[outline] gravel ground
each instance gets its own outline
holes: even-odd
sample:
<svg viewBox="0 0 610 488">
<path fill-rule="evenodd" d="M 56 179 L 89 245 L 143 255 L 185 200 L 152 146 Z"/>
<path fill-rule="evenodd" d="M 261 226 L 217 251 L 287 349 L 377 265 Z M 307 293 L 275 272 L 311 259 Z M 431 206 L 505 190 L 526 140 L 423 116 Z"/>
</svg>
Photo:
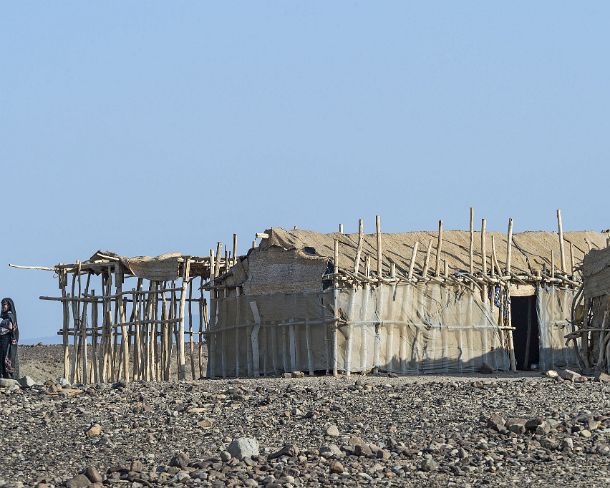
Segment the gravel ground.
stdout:
<svg viewBox="0 0 610 488">
<path fill-rule="evenodd" d="M 573 382 L 539 375 L 517 376 L 452 376 L 401 377 L 373 376 L 208 380 L 180 383 L 140 383 L 64 388 L 49 380 L 46 385 L 29 388 L 0 388 L 0 405 L 4 418 L 0 448 L 0 486 L 31 486 L 43 482 L 56 486 L 87 486 L 95 478 L 107 486 L 251 486 L 358 485 L 369 484 L 415 486 L 512 486 L 520 483 L 535 486 L 606 486 L 610 481 L 610 408 L 607 382 Z M 257 439 L 259 455 L 253 442 L 230 442 L 243 437 Z"/>
</svg>

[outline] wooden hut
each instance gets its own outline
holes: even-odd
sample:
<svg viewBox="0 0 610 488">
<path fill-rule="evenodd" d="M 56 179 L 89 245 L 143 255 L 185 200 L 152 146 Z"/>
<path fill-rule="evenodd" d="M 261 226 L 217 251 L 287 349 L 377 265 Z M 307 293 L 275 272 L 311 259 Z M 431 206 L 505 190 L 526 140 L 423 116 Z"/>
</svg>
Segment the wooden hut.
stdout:
<svg viewBox="0 0 610 488">
<path fill-rule="evenodd" d="M 571 335 L 579 341 L 580 360 L 584 370 L 592 370 L 610 372 L 610 246 L 603 249 L 594 249 L 585 256 L 583 266 L 583 284 L 575 298 L 572 310 L 573 314 L 573 322 L 578 329 Z"/>
<path fill-rule="evenodd" d="M 570 332 L 571 305 L 582 280 L 576 270 L 588 250 L 605 247 L 607 235 L 597 232 L 563 232 L 558 211 L 558 232 L 526 232 L 513 234 L 511 219 L 506 233 L 487 232 L 485 219 L 475 232 L 472 210 L 469 231 L 445 231 L 441 221 L 436 231 L 384 234 L 378 217 L 374 234 L 365 234 L 360 220 L 358 233 L 323 233 L 273 228 L 261 233 L 262 241 L 226 273 L 209 281 L 210 306 L 208 375 L 212 377 L 273 375 L 284 372 L 343 373 L 382 371 L 400 373 L 469 372 L 490 368 L 500 371 L 573 366 L 578 364 L 575 348 L 566 344 L 565 336 Z"/>
</svg>

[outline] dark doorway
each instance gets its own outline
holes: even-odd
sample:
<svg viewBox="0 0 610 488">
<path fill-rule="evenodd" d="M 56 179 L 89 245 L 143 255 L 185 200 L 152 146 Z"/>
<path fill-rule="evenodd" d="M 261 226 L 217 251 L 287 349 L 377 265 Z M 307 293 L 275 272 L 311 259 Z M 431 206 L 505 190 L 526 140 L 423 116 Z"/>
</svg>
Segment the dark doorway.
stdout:
<svg viewBox="0 0 610 488">
<path fill-rule="evenodd" d="M 531 370 L 533 365 L 539 365 L 539 327 L 536 309 L 536 296 L 531 296 L 511 297 L 511 316 L 512 326 L 516 328 L 513 332 L 514 347 L 517 369 L 522 370 Z"/>
</svg>

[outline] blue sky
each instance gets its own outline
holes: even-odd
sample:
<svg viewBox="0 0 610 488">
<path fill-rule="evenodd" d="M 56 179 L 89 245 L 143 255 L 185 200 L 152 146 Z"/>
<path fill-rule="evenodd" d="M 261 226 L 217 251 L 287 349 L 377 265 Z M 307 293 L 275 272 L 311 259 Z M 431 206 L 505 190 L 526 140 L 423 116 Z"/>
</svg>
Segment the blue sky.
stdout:
<svg viewBox="0 0 610 488">
<path fill-rule="evenodd" d="M 340 222 L 353 231 L 360 216 L 372 232 L 375 214 L 381 214 L 385 231 L 433 229 L 440 217 L 448 228 L 467 228 L 469 206 L 494 229 L 505 230 L 508 217 L 515 219 L 515 230 L 555 228 L 555 208 L 562 208 L 566 230 L 608 228 L 610 125 L 609 3 L 605 2 L 280 2 L 3 2 L 0 6 L 0 154 L 4 229 L 0 254 L 0 293 L 17 301 L 23 338 L 50 336 L 58 329 L 61 312 L 58 304 L 38 301 L 38 296 L 57 293 L 56 284 L 49 273 L 11 270 L 6 264 L 51 264 L 85 258 L 101 247 L 132 255 L 177 251 L 205 255 L 215 242 L 239 233 L 242 249 L 257 231 L 276 225 L 334 231 Z"/>
</svg>

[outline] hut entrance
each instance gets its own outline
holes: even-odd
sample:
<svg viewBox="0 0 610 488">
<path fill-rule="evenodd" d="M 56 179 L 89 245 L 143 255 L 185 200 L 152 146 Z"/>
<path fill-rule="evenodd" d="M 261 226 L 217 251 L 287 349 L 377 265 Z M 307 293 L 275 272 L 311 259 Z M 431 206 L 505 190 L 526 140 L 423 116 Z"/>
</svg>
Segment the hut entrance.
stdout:
<svg viewBox="0 0 610 488">
<path fill-rule="evenodd" d="M 515 328 L 514 333 L 514 346 L 517 369 L 522 370 L 530 370 L 537 367 L 539 363 L 539 326 L 536 308 L 536 295 L 528 296 L 511 296 L 511 308 L 512 324 Z"/>
</svg>

